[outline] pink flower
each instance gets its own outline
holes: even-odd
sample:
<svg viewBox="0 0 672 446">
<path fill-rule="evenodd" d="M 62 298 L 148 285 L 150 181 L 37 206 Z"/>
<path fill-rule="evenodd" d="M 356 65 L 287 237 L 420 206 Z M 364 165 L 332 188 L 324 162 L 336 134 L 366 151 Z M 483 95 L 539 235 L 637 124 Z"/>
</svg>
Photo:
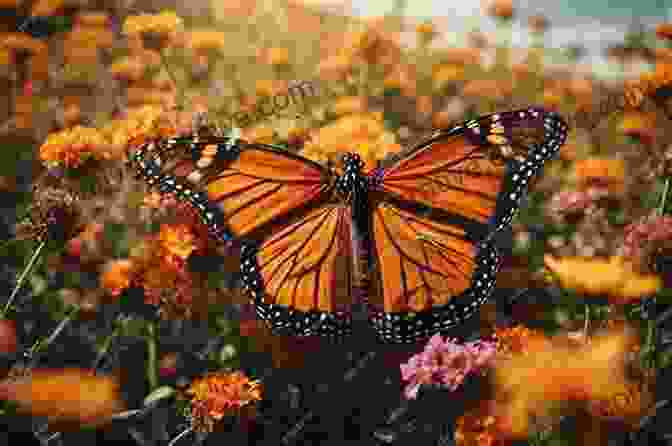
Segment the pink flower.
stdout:
<svg viewBox="0 0 672 446">
<path fill-rule="evenodd" d="M 436 384 L 454 391 L 458 389 L 468 375 L 476 373 L 489 366 L 494 358 L 496 348 L 495 343 L 483 341 L 477 341 L 459 345 L 448 337 L 444 342 L 438 333 L 430 339 L 422 352 L 410 358 L 408 362 L 400 365 L 402 380 L 409 383 L 405 388 L 404 393 L 407 399 L 416 399 L 421 384 L 429 385 Z"/>
<path fill-rule="evenodd" d="M 559 213 L 575 213 L 587 209 L 595 202 L 609 193 L 607 189 L 594 187 L 583 191 L 565 191 L 557 193 L 551 200 L 550 208 L 552 212 Z"/>
<path fill-rule="evenodd" d="M 631 258 L 638 257 L 641 253 L 642 249 L 646 243 L 668 240 L 672 238 L 672 216 L 648 216 L 637 222 L 632 224 L 625 228 L 625 235 L 623 249 L 623 255 Z"/>
</svg>

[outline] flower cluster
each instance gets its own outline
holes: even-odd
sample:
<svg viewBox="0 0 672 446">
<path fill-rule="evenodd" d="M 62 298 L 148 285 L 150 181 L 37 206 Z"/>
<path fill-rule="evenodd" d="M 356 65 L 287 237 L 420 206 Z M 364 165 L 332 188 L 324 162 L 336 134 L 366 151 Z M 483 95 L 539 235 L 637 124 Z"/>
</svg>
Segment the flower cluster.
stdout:
<svg viewBox="0 0 672 446">
<path fill-rule="evenodd" d="M 221 420 L 226 416 L 236 414 L 240 409 L 262 399 L 261 398 L 262 387 L 258 380 L 252 380 L 239 370 L 235 372 L 211 372 L 204 376 L 195 379 L 187 391 L 191 396 L 191 412 L 192 424 L 195 430 L 210 432 L 213 430 L 215 423 Z"/>
<path fill-rule="evenodd" d="M 404 391 L 405 396 L 409 399 L 416 399 L 421 384 L 427 385 L 436 384 L 454 391 L 462 384 L 467 375 L 480 373 L 492 363 L 496 350 L 495 344 L 487 341 L 476 341 L 463 344 L 459 344 L 449 338 L 444 341 L 438 333 L 429 340 L 423 352 L 412 357 L 407 363 L 400 366 L 403 380 L 409 382 Z"/>
</svg>

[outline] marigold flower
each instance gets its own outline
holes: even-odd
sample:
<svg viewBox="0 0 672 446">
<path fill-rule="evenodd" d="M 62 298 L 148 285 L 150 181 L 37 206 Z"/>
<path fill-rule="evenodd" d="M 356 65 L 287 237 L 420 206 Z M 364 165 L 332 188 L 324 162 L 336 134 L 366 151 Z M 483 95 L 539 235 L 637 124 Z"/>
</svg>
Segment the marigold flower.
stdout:
<svg viewBox="0 0 672 446">
<path fill-rule="evenodd" d="M 593 399 L 587 402 L 587 407 L 588 411 L 592 416 L 602 418 L 612 418 L 616 417 L 630 421 L 637 425 L 647 406 L 646 396 L 642 391 L 642 384 L 635 382 L 626 382 L 611 390 L 610 395 L 604 395 L 599 398 Z"/>
<path fill-rule="evenodd" d="M 500 433 L 505 430 L 502 427 L 505 421 L 496 409 L 496 402 L 492 400 L 480 402 L 478 407 L 464 414 L 457 419 L 455 428 L 454 437 L 455 443 L 459 446 L 506 446 L 511 443 Z"/>
<path fill-rule="evenodd" d="M 172 11 L 163 11 L 158 14 L 144 14 L 126 17 L 123 27 L 123 33 L 127 35 L 138 35 L 142 36 L 144 42 L 145 48 L 159 50 L 167 46 L 170 42 L 175 40 L 178 32 L 183 27 L 183 20 Z"/>
<path fill-rule="evenodd" d="M 511 19 L 514 14 L 514 9 L 511 0 L 492 0 L 485 7 L 487 15 L 501 19 Z"/>
<path fill-rule="evenodd" d="M 464 66 L 455 64 L 442 64 L 434 67 L 432 76 L 433 84 L 435 89 L 442 89 L 446 84 L 458 81 L 463 80 L 465 75 L 464 70 Z"/>
<path fill-rule="evenodd" d="M 426 45 L 434 39 L 438 33 L 436 31 L 434 24 L 430 22 L 424 22 L 416 25 L 416 33 L 421 43 Z"/>
<path fill-rule="evenodd" d="M 290 58 L 289 49 L 282 47 L 271 47 L 266 52 L 266 59 L 269 64 L 275 66 L 288 65 Z"/>
<path fill-rule="evenodd" d="M 40 159 L 50 167 L 56 167 L 62 165 L 69 167 L 78 167 L 84 160 L 84 154 L 96 155 L 98 147 L 106 142 L 98 129 L 79 126 L 73 128 L 50 134 L 40 148 Z"/>
<path fill-rule="evenodd" d="M 143 78 L 146 71 L 146 65 L 142 62 L 140 58 L 133 56 L 124 57 L 117 60 L 109 66 L 108 70 L 114 77 L 116 79 L 131 81 L 137 81 Z"/>
<path fill-rule="evenodd" d="M 171 224 L 162 224 L 160 229 L 159 238 L 162 247 L 169 253 L 182 259 L 186 259 L 197 249 L 196 242 L 196 238 L 188 225 L 182 224 L 173 225 Z"/>
<path fill-rule="evenodd" d="M 439 334 L 430 338 L 423 352 L 410 358 L 408 362 L 400 365 L 402 380 L 409 382 L 404 391 L 406 398 L 411 399 L 417 398 L 418 391 L 421 385 L 437 384 L 448 388 L 453 392 L 461 385 L 467 375 L 479 372 L 489 366 L 495 355 L 496 349 L 494 343 L 483 341 L 472 342 L 461 345 L 448 337 L 444 342 Z"/>
<path fill-rule="evenodd" d="M 499 327 L 495 328 L 494 337 L 496 338 L 497 352 L 509 356 L 516 354 L 521 354 L 525 355 L 541 349 L 548 348 L 550 342 L 543 332 L 525 327 L 519 324 L 511 327 Z"/>
<path fill-rule="evenodd" d="M 619 256 L 613 256 L 607 261 L 597 259 L 569 258 L 556 259 L 547 255 L 544 259 L 546 267 L 554 273 L 563 288 L 575 289 L 580 292 L 592 295 L 608 295 L 620 302 L 626 302 L 647 295 L 655 294 L 662 287 L 662 281 L 657 275 L 641 274 L 634 270 L 632 263 Z"/>
<path fill-rule="evenodd" d="M 319 77 L 325 80 L 332 80 L 337 81 L 345 78 L 351 71 L 353 67 L 353 61 L 352 57 L 346 54 L 337 54 L 326 58 L 320 62 L 317 68 L 317 73 Z"/>
<path fill-rule="evenodd" d="M 105 266 L 100 278 L 101 286 L 110 292 L 115 297 L 119 296 L 123 291 L 130 286 L 130 281 L 134 266 L 134 264 L 131 260 L 125 259 L 109 261 Z"/>
<path fill-rule="evenodd" d="M 625 162 L 621 159 L 590 158 L 577 161 L 574 166 L 574 173 L 579 187 L 589 187 L 594 186 L 606 188 L 611 192 L 618 193 L 623 193 L 625 189 Z"/>
<path fill-rule="evenodd" d="M 48 49 L 45 43 L 39 40 L 22 33 L 6 33 L 0 37 L 0 47 L 31 53 L 33 55 L 44 52 Z"/>
<path fill-rule="evenodd" d="M 211 372 L 202 377 L 195 378 L 186 393 L 192 395 L 191 418 L 195 430 L 211 432 L 215 423 L 228 415 L 236 414 L 240 409 L 257 401 L 261 400 L 262 387 L 259 380 L 250 380 L 243 372 L 238 371 L 234 372 Z"/>
<path fill-rule="evenodd" d="M 672 40 L 672 23 L 661 23 L 663 24 L 659 24 L 656 28 L 656 35 L 659 39 L 666 40 Z"/>
<path fill-rule="evenodd" d="M 624 331 L 611 331 L 593 338 L 591 342 L 580 347 L 570 347 L 560 342 L 551 343 L 546 349 L 538 350 L 528 355 L 516 355 L 509 359 L 500 359 L 495 363 L 494 390 L 496 394 L 502 396 L 503 408 L 510 421 L 508 434 L 514 437 L 527 436 L 530 420 L 530 414 L 545 414 L 553 403 L 560 401 L 586 401 L 592 399 L 611 398 L 615 389 L 619 389 L 626 380 L 625 365 L 625 353 L 635 337 L 630 329 Z"/>
<path fill-rule="evenodd" d="M 653 115 L 636 111 L 627 111 L 618 127 L 618 128 L 623 134 L 638 138 L 647 144 L 652 144 L 655 136 L 655 124 Z"/>
</svg>

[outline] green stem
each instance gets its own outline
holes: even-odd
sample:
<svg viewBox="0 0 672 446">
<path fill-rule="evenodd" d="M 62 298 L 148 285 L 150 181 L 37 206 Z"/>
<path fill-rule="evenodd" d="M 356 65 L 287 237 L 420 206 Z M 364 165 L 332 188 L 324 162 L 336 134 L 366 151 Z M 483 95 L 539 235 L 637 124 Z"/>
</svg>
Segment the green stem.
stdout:
<svg viewBox="0 0 672 446">
<path fill-rule="evenodd" d="M 148 322 L 147 324 L 148 338 L 147 336 L 148 351 L 147 378 L 149 382 L 150 392 L 158 387 L 158 369 L 157 350 L 156 327 L 156 322 Z"/>
<path fill-rule="evenodd" d="M 657 215 L 659 216 L 664 216 L 666 202 L 670 187 L 670 178 L 666 177 L 664 185 L 664 187 L 659 205 L 657 209 Z"/>
<path fill-rule="evenodd" d="M 34 266 L 43 248 L 46 246 L 47 241 L 46 239 L 41 241 L 37 248 L 35 250 L 31 258 L 19 277 L 17 283 L 5 305 L 0 315 L 0 319 L 4 318 L 12 303 L 22 286 L 28 274 Z"/>
</svg>

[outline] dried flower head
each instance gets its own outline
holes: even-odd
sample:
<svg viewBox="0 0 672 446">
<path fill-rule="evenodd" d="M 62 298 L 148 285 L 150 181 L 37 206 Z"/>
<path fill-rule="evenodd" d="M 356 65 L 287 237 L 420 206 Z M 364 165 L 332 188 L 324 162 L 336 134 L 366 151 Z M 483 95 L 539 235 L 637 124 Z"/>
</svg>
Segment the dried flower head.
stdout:
<svg viewBox="0 0 672 446">
<path fill-rule="evenodd" d="M 403 380 L 409 383 L 404 392 L 407 399 L 416 399 L 420 385 L 438 384 L 454 391 L 461 385 L 467 375 L 479 372 L 489 366 L 494 357 L 496 351 L 495 344 L 487 341 L 477 341 L 464 344 L 458 344 L 449 338 L 444 341 L 438 333 L 429 340 L 423 352 L 410 358 L 408 362 L 400 366 Z"/>
<path fill-rule="evenodd" d="M 237 414 L 240 409 L 262 399 L 261 398 L 262 387 L 259 380 L 250 380 L 243 372 L 238 371 L 234 372 L 212 372 L 193 381 L 187 392 L 192 395 L 191 406 L 191 413 L 192 423 L 195 430 L 210 432 L 214 429 L 214 424 L 226 416 Z"/>
<path fill-rule="evenodd" d="M 45 238 L 64 241 L 72 237 L 79 228 L 79 219 L 81 212 L 77 196 L 61 188 L 37 186 L 34 190 L 34 199 L 28 210 L 28 221 L 18 223 L 16 230 L 16 239 L 24 239 L 41 240 Z"/>
</svg>

